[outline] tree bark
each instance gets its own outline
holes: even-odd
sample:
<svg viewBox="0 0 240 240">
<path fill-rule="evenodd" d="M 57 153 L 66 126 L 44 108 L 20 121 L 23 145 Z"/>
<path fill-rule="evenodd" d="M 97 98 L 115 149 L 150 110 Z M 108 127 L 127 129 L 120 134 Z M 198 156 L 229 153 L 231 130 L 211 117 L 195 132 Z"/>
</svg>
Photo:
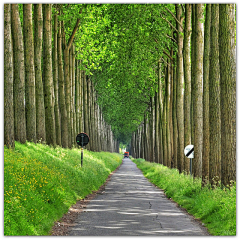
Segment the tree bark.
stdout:
<svg viewBox="0 0 240 240">
<path fill-rule="evenodd" d="M 185 21 L 184 36 L 183 49 L 184 71 L 184 80 L 185 80 L 184 84 L 185 88 L 184 97 L 184 147 L 191 144 L 191 111 L 190 113 L 191 105 L 191 70 L 190 51 L 191 29 L 191 5 L 189 4 L 185 4 Z M 188 174 L 190 169 L 189 167 L 190 165 L 190 161 L 189 160 L 185 155 L 184 160 L 184 169 Z"/>
<path fill-rule="evenodd" d="M 211 9 L 211 26 L 210 33 L 211 31 L 210 54 L 210 60 L 209 83 L 209 90 L 211 93 L 209 97 L 209 115 L 210 137 L 210 148 L 211 150 L 209 154 L 209 176 L 211 184 L 215 184 L 215 181 L 221 180 L 221 124 L 220 101 L 220 78 L 219 55 L 219 45 L 218 41 L 219 29 L 219 4 L 212 4 Z"/>
<path fill-rule="evenodd" d="M 177 23 L 178 34 L 177 38 L 178 46 L 178 51 L 177 56 L 178 54 L 177 63 L 177 114 L 178 134 L 178 138 L 179 156 L 178 160 L 179 172 L 181 173 L 184 169 L 184 118 L 184 114 L 183 116 L 184 110 L 184 105 L 183 107 L 184 101 L 184 92 L 183 85 L 184 81 L 183 72 L 183 52 L 182 54 L 183 46 L 183 35 L 182 37 L 183 30 L 179 23 L 178 25 Z M 176 10 L 178 22 L 179 21 L 182 25 L 183 21 L 182 12 L 182 8 L 180 4 L 176 4 Z"/>
<path fill-rule="evenodd" d="M 67 148 L 68 148 L 68 123 L 66 107 L 65 102 L 65 91 L 64 78 L 63 67 L 62 44 L 62 39 L 61 26 L 61 22 L 60 25 L 58 35 L 58 74 L 59 94 L 59 103 L 60 107 L 61 123 L 61 141 L 62 147 Z"/>
<path fill-rule="evenodd" d="M 60 118 L 59 105 L 58 86 L 58 59 L 57 44 L 58 38 L 57 34 L 58 25 L 57 14 L 55 14 L 54 16 L 53 23 L 54 21 L 53 42 L 53 75 L 54 93 L 54 107 L 55 119 L 56 137 L 56 144 L 60 146 L 62 145 L 61 142 L 61 125 Z"/>
<path fill-rule="evenodd" d="M 25 106 L 25 76 L 24 55 L 23 38 L 21 24 L 19 15 L 19 11 L 18 4 L 12 4 L 12 13 L 11 17 L 12 21 L 12 27 L 13 49 L 14 71 L 14 83 L 13 81 L 14 89 L 14 124 L 15 140 L 25 144 L 26 140 L 26 129 Z"/>
<path fill-rule="evenodd" d="M 220 83 L 221 93 L 221 144 L 222 148 L 221 152 L 222 166 L 222 174 L 221 181 L 223 185 L 227 186 L 231 180 L 236 181 L 236 42 L 235 33 L 236 26 L 235 19 L 235 4 L 219 4 L 219 15 L 221 16 L 219 20 L 220 28 L 219 34 L 220 58 L 220 71 L 221 79 Z"/>
<path fill-rule="evenodd" d="M 23 31 L 24 47 L 25 69 L 25 82 L 26 80 L 25 89 L 25 101 L 26 107 L 25 105 L 26 117 L 26 128 L 27 140 L 30 141 L 36 142 L 36 113 L 35 90 L 35 79 L 34 56 L 34 51 L 33 34 L 32 11 L 32 4 L 23 4 Z"/>
<path fill-rule="evenodd" d="M 43 74 L 44 96 L 45 113 L 46 133 L 46 140 L 47 144 L 55 146 L 56 144 L 55 118 L 54 113 L 54 100 L 53 102 L 54 90 L 52 72 L 52 42 L 51 44 L 52 36 L 51 22 L 52 18 L 51 16 L 52 10 L 52 5 L 50 4 L 43 4 Z"/>
<path fill-rule="evenodd" d="M 202 126 L 203 128 L 202 109 L 202 95 L 203 66 L 203 24 L 201 20 L 203 19 L 203 4 L 196 4 L 196 17 L 195 21 L 196 39 L 196 50 L 195 54 L 196 60 L 195 67 L 193 70 L 195 73 L 195 78 L 193 90 L 194 91 L 193 96 L 193 109 L 194 131 L 194 152 L 193 169 L 193 173 L 194 177 L 202 177 L 202 151 L 203 133 Z"/>
<path fill-rule="evenodd" d="M 168 155 L 167 146 L 168 146 L 167 143 L 167 123 L 166 104 L 167 99 L 165 94 L 163 106 L 162 122 L 163 126 L 162 124 L 163 139 L 162 137 L 163 141 L 163 165 L 166 166 L 167 166 Z M 166 88 L 166 82 L 165 84 L 165 90 Z M 166 89 L 165 92 L 166 93 Z"/>
<path fill-rule="evenodd" d="M 196 29 L 195 25 L 196 19 L 196 4 L 192 4 L 192 27 L 191 44 L 191 111 L 190 109 L 191 115 L 191 143 L 194 144 L 194 124 L 193 115 L 194 117 L 193 108 L 194 91 L 195 77 L 195 71 L 196 65 L 195 67 L 196 61 L 196 54 L 195 56 L 196 48 Z"/>
<path fill-rule="evenodd" d="M 41 142 L 41 141 L 45 142 L 46 140 L 45 125 L 45 118 L 44 99 L 43 89 L 42 74 L 42 68 L 41 64 L 42 56 L 42 50 L 43 28 L 43 23 L 42 8 L 42 4 L 34 4 L 34 53 L 35 75 L 35 83 L 36 105 L 36 140 Z"/>
<path fill-rule="evenodd" d="M 64 49 L 64 71 L 65 89 L 66 107 L 67 112 L 68 124 L 68 147 L 71 148 L 72 146 L 72 142 L 71 135 L 72 137 L 71 130 L 71 110 L 71 88 L 69 74 L 69 50 L 66 46 Z"/>
<path fill-rule="evenodd" d="M 14 109 L 13 102 L 14 104 L 13 97 L 13 52 L 12 45 L 11 22 L 11 4 L 4 4 L 4 145 L 5 145 L 9 148 L 13 148 L 13 150 L 15 146 L 14 129 Z"/>
<path fill-rule="evenodd" d="M 159 109 L 159 95 L 157 91 L 155 94 L 155 161 L 156 163 L 160 163 L 160 138 L 159 140 L 160 136 L 159 119 L 160 114 Z M 135 142 L 138 141 L 138 130 L 137 133 L 135 136 Z M 136 148 L 135 152 L 139 151 Z M 158 90 L 159 92 L 159 89 Z"/>
<path fill-rule="evenodd" d="M 162 89 L 161 76 L 162 78 L 161 60 L 159 60 L 158 65 L 158 90 L 159 108 L 159 122 L 158 126 L 159 130 L 159 163 L 162 164 L 163 164 L 163 142 L 162 127 L 163 123 L 162 120 L 162 116 L 163 112 L 162 109 L 163 109 L 162 105 L 163 101 L 162 93 Z"/>
<path fill-rule="evenodd" d="M 88 113 L 88 99 L 87 101 L 88 95 L 88 88 L 87 77 L 85 73 L 84 72 L 83 87 L 83 96 L 84 118 L 84 132 L 88 134 L 89 134 L 89 130 Z"/>
<path fill-rule="evenodd" d="M 178 136 L 177 119 L 177 105 L 176 100 L 177 102 L 177 95 L 176 97 L 177 90 L 176 67 L 174 68 L 173 79 L 173 101 L 172 108 L 173 116 L 172 122 L 173 120 L 173 168 L 178 168 Z"/>
<path fill-rule="evenodd" d="M 204 49 L 203 70 L 203 151 L 202 172 L 202 180 L 203 184 L 204 184 L 208 183 L 209 177 L 209 152 L 210 148 L 209 143 L 209 65 L 210 43 L 210 37 L 211 15 L 211 4 L 207 4 L 206 7 L 205 27 L 204 38 Z"/>
</svg>

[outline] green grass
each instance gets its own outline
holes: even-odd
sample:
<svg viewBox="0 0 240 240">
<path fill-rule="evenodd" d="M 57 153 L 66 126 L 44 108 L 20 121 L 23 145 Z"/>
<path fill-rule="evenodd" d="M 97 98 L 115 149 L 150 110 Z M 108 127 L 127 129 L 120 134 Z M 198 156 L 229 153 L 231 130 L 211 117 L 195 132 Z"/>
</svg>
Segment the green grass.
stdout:
<svg viewBox="0 0 240 240">
<path fill-rule="evenodd" d="M 205 225 L 207 227 L 210 234 L 223 236 L 236 235 L 236 184 L 230 189 L 232 190 L 217 188 L 213 190 L 208 186 L 201 188 L 201 179 L 193 179 L 190 175 L 179 174 L 178 169 L 171 169 L 159 164 L 146 162 L 143 158 L 133 160 L 142 171 L 145 176 L 155 185 L 164 190 L 168 198 L 171 198 L 196 218 L 201 220 Z"/>
<path fill-rule="evenodd" d="M 81 151 L 77 148 L 71 150 L 58 147 L 54 148 L 46 145 L 30 143 L 22 144 L 15 142 L 15 150 L 10 150 L 4 147 L 4 235 L 48 235 L 55 221 L 62 217 L 68 210 L 70 206 L 80 199 L 82 199 L 93 191 L 98 189 L 105 181 L 109 174 L 119 166 L 122 159 L 122 155 L 113 153 L 103 152 L 92 152 L 84 150 L 83 166 L 81 169 Z"/>
</svg>

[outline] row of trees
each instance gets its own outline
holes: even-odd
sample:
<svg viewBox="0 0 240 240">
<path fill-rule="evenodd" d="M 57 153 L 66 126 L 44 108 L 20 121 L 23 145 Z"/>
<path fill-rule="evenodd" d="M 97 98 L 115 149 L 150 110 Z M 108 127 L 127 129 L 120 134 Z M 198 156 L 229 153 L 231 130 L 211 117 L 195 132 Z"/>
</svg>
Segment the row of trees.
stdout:
<svg viewBox="0 0 240 240">
<path fill-rule="evenodd" d="M 229 4 L 187 4 L 183 5 L 175 4 L 175 13 L 168 11 L 170 15 L 174 15 L 174 21 L 169 21 L 164 17 L 171 27 L 172 31 L 171 39 L 177 44 L 177 48 L 168 48 L 168 59 L 159 59 L 158 90 L 150 100 L 151 104 L 149 110 L 145 115 L 144 120 L 138 128 L 132 135 L 131 150 L 133 156 L 144 158 L 149 161 L 161 163 L 169 167 L 178 168 L 180 172 L 189 172 L 189 159 L 184 156 L 184 147 L 190 144 L 194 144 L 193 177 L 202 177 L 203 182 L 209 179 L 212 184 L 221 181 L 225 186 L 230 184 L 231 180 L 236 181 L 236 41 L 235 4 Z"/>
<path fill-rule="evenodd" d="M 4 143 L 9 147 L 14 148 L 14 140 L 19 141 L 23 143 L 27 141 L 40 142 L 45 142 L 53 146 L 57 145 L 70 148 L 76 144 L 76 135 L 80 132 L 86 132 L 90 137 L 90 142 L 87 148 L 96 151 L 118 151 L 118 141 L 114 139 L 110 125 L 105 122 L 102 112 L 97 102 L 97 95 L 90 77 L 86 72 L 86 67 L 81 67 L 83 60 L 76 57 L 76 48 L 74 42 L 75 35 L 79 26 L 80 20 L 78 15 L 73 27 L 68 23 L 69 19 L 65 20 L 60 18 L 61 13 L 63 15 L 64 6 L 56 5 L 52 9 L 52 4 L 25 4 L 21 5 L 15 4 L 4 4 Z M 73 11 L 78 10 L 80 15 L 85 6 L 83 4 Z"/>
<path fill-rule="evenodd" d="M 236 179 L 236 73 L 235 4 L 229 4 L 42 4 L 37 4 L 32 8 L 32 4 L 5 4 L 4 53 L 4 96 L 5 105 L 4 118 L 5 144 L 14 147 L 14 139 L 21 141 L 45 141 L 49 144 L 71 148 L 75 142 L 75 135 L 83 130 L 90 135 L 90 150 L 118 150 L 118 143 L 131 143 L 132 155 L 179 169 L 180 172 L 189 172 L 189 160 L 183 154 L 184 147 L 189 144 L 194 144 L 193 173 L 195 177 L 202 177 L 203 181 L 219 177 L 224 185 Z"/>
</svg>

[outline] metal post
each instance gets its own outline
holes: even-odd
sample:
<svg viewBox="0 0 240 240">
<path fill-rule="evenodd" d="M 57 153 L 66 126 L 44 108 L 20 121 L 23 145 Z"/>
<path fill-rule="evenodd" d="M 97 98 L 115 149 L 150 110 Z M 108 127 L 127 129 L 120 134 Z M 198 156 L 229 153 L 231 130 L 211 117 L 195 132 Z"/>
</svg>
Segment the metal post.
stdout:
<svg viewBox="0 0 240 240">
<path fill-rule="evenodd" d="M 83 148 L 81 148 L 81 168 L 83 164 Z"/>
<path fill-rule="evenodd" d="M 192 175 L 192 158 L 190 158 L 190 175 Z"/>
<path fill-rule="evenodd" d="M 83 164 L 83 140 L 84 136 L 80 136 L 82 137 L 82 142 L 81 155 L 81 168 Z"/>
</svg>

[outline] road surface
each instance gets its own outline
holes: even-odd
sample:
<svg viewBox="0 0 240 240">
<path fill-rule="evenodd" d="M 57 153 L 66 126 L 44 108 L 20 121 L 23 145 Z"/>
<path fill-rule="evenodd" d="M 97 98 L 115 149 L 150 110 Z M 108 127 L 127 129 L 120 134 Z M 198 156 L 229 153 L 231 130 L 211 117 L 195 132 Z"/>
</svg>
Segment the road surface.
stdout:
<svg viewBox="0 0 240 240">
<path fill-rule="evenodd" d="M 204 227 L 200 223 L 196 221 L 184 211 L 177 207 L 176 203 L 172 202 L 164 195 L 163 191 L 153 185 L 144 177 L 142 173 L 130 159 L 124 157 L 123 163 L 117 172 L 112 175 L 111 179 L 107 184 L 103 193 L 98 195 L 87 206 L 84 212 L 80 213 L 76 220 L 75 225 L 69 229 L 68 235 L 77 236 L 202 236 L 209 235 Z"/>
</svg>

